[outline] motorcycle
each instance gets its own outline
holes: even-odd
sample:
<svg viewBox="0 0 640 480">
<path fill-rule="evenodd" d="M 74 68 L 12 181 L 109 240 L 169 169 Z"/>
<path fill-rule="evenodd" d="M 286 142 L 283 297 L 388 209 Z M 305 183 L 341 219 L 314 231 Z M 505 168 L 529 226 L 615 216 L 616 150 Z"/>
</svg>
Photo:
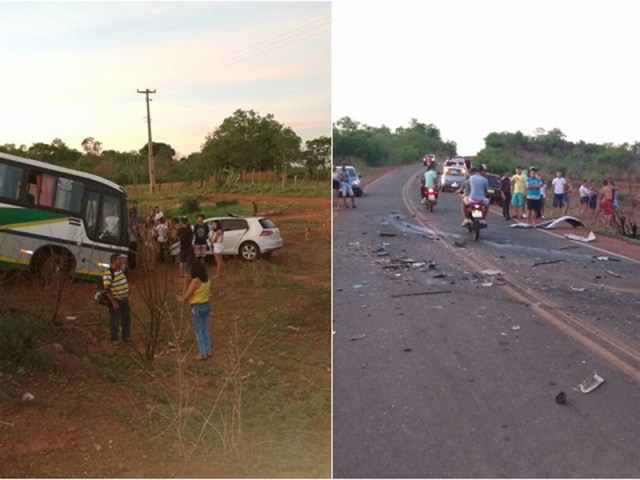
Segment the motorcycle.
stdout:
<svg viewBox="0 0 640 480">
<path fill-rule="evenodd" d="M 423 199 L 427 209 L 429 212 L 433 212 L 433 207 L 437 204 L 438 192 L 436 188 L 432 187 L 423 187 Z"/>
<path fill-rule="evenodd" d="M 473 202 L 466 206 L 467 217 L 469 221 L 466 225 L 469 232 L 474 238 L 476 241 L 479 240 L 480 230 L 487 227 L 486 223 L 483 222 L 483 206 L 482 202 Z"/>
</svg>

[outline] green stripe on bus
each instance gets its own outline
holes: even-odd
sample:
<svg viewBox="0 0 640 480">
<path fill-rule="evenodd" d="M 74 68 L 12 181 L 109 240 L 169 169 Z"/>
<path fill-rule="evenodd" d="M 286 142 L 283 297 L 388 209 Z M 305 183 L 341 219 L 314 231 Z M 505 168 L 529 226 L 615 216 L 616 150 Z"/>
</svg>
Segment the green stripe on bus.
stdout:
<svg viewBox="0 0 640 480">
<path fill-rule="evenodd" d="M 69 215 L 35 209 L 23 208 L 4 208 L 0 207 L 0 226 L 19 223 L 35 222 L 39 221 L 56 220 L 69 217 Z"/>
</svg>

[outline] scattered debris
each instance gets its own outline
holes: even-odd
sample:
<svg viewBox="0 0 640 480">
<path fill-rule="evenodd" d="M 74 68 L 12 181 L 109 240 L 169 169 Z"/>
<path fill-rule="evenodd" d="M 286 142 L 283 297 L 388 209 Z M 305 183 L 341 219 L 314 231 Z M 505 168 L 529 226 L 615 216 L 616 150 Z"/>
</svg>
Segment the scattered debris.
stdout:
<svg viewBox="0 0 640 480">
<path fill-rule="evenodd" d="M 481 284 L 483 285 L 481 286 L 485 287 L 489 287 L 493 286 L 493 282 L 485 282 Z"/>
<path fill-rule="evenodd" d="M 381 257 L 384 256 L 388 256 L 390 255 L 389 252 L 385 251 L 379 251 L 377 254 L 377 256 Z"/>
<path fill-rule="evenodd" d="M 609 257 L 605 256 L 600 256 L 595 258 L 598 260 L 601 261 L 608 261 L 609 259 Z"/>
<path fill-rule="evenodd" d="M 515 331 L 519 331 L 521 327 L 518 325 L 514 325 L 513 327 L 512 325 L 512 330 Z"/>
<path fill-rule="evenodd" d="M 447 275 L 443 273 L 440 273 L 433 275 L 432 279 L 433 278 L 443 278 L 447 277 Z"/>
<path fill-rule="evenodd" d="M 301 330 L 300 327 L 296 327 L 291 325 L 289 325 L 285 328 L 299 332 Z"/>
<path fill-rule="evenodd" d="M 454 246 L 455 246 L 459 248 L 465 248 L 466 246 L 466 242 L 462 242 L 454 241 Z"/>
<path fill-rule="evenodd" d="M 580 391 L 585 394 L 592 391 L 603 383 L 604 379 L 601 377 L 594 371 L 591 375 L 584 380 L 580 385 Z"/>
<path fill-rule="evenodd" d="M 571 286 L 571 289 L 574 291 L 579 292 L 583 292 L 587 289 L 583 288 L 579 288 Z"/>
<path fill-rule="evenodd" d="M 620 262 L 620 260 L 616 258 L 613 258 L 605 256 L 596 256 L 598 257 L 593 257 L 600 261 L 609 261 Z"/>
<path fill-rule="evenodd" d="M 35 396 L 32 394 L 28 392 L 27 392 L 23 394 L 22 399 L 24 401 L 31 401 L 35 400 Z"/>
<path fill-rule="evenodd" d="M 405 348 L 403 351 L 406 353 L 410 352 L 413 350 L 410 348 Z"/>
<path fill-rule="evenodd" d="M 12 427 L 15 425 L 12 423 L 8 422 L 0 421 L 0 425 L 3 425 Z"/>
<path fill-rule="evenodd" d="M 491 276 L 500 276 L 504 274 L 501 271 L 497 270 L 493 270 L 487 269 L 489 270 L 484 270 L 480 272 L 481 274 Z"/>
<path fill-rule="evenodd" d="M 357 290 L 358 289 L 364 288 L 362 284 L 354 284 L 352 287 L 352 288 Z"/>
<path fill-rule="evenodd" d="M 606 273 L 616 278 L 621 278 L 621 275 L 616 273 L 609 270 L 605 270 Z"/>
<path fill-rule="evenodd" d="M 452 291 L 450 290 L 442 290 L 440 291 L 432 291 L 420 292 L 404 294 L 391 294 L 390 296 L 394 298 L 400 297 L 415 296 L 424 295 L 441 294 L 448 293 L 452 293 Z"/>
<path fill-rule="evenodd" d="M 576 245 L 567 245 L 569 246 L 560 247 L 559 250 L 573 249 L 578 248 L 580 247 Z"/>
<path fill-rule="evenodd" d="M 585 243 L 591 242 L 595 240 L 596 238 L 593 232 L 590 232 L 588 236 L 587 237 L 575 235 L 573 234 L 565 234 L 564 237 L 571 240 L 578 241 Z"/>
<path fill-rule="evenodd" d="M 386 232 L 380 232 L 380 236 L 383 237 L 395 237 L 397 235 L 396 233 Z"/>
<path fill-rule="evenodd" d="M 350 340 L 351 341 L 356 341 L 361 340 L 367 337 L 367 335 L 363 333 L 362 334 L 358 334 L 351 337 Z"/>
<path fill-rule="evenodd" d="M 564 405 L 567 403 L 567 397 L 565 392 L 561 392 L 556 396 L 555 400 L 557 404 Z"/>
<path fill-rule="evenodd" d="M 534 263 L 533 266 L 534 267 L 542 265 L 553 264 L 565 262 L 565 260 L 564 259 L 560 259 L 558 260 L 554 260 L 539 262 Z"/>
</svg>

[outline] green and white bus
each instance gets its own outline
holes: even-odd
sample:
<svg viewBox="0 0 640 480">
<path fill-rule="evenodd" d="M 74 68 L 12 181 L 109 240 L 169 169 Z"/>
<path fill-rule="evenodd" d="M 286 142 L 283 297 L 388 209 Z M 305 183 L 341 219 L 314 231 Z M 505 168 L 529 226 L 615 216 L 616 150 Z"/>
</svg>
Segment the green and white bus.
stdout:
<svg viewBox="0 0 640 480">
<path fill-rule="evenodd" d="M 107 267 L 112 253 L 128 254 L 128 214 L 125 188 L 98 176 L 0 152 L 0 266 L 27 270 L 46 279 L 50 275 L 60 273 L 78 278 L 98 279 Z"/>
</svg>

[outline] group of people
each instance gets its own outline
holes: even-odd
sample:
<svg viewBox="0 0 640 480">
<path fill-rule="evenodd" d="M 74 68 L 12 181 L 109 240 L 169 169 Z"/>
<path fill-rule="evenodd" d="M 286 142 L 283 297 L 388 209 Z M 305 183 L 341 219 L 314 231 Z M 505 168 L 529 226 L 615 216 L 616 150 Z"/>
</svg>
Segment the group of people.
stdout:
<svg viewBox="0 0 640 480">
<path fill-rule="evenodd" d="M 548 185 L 553 193 L 553 209 L 556 217 L 567 215 L 569 209 L 572 189 L 572 182 L 564 176 L 562 170 L 557 170 L 554 177 L 549 184 L 541 178 L 537 167 L 532 167 L 527 171 L 518 166 L 512 176 L 508 170 L 503 173 L 500 186 L 503 202 L 503 217 L 506 221 L 511 219 L 511 206 L 516 219 L 526 219 L 528 224 L 533 225 L 539 219 L 545 219 L 545 207 L 547 196 Z M 594 213 L 591 220 L 595 221 L 600 210 L 604 213 L 606 227 L 611 227 L 611 218 L 615 207 L 614 203 L 616 199 L 615 187 L 609 178 L 605 177 L 602 188 L 599 192 L 584 180 L 580 188 L 580 212 L 584 214 L 589 207 Z"/>
<path fill-rule="evenodd" d="M 157 206 L 151 210 L 144 223 L 140 223 L 137 217 L 137 211 L 135 207 L 131 208 L 129 212 L 129 247 L 128 268 L 133 270 L 137 267 L 139 253 L 143 251 L 148 252 L 146 260 L 152 265 L 156 263 L 174 263 L 176 256 L 179 263 L 180 277 L 184 277 L 190 267 L 197 262 L 204 263 L 207 255 L 208 245 L 211 244 L 216 264 L 216 277 L 222 277 L 224 273 L 224 264 L 222 256 L 224 250 L 223 243 L 224 233 L 219 221 L 214 221 L 212 230 L 204 221 L 204 215 L 198 215 L 196 223 L 192 226 L 187 217 L 166 219 L 163 211 Z M 174 256 L 171 252 L 180 251 Z M 174 248 L 179 244 L 179 249 Z"/>
<path fill-rule="evenodd" d="M 345 163 L 343 163 L 339 169 L 334 164 L 332 172 L 333 205 L 333 209 L 339 209 L 339 204 L 340 194 L 342 194 L 345 209 L 350 207 L 347 202 L 347 198 L 350 198 L 352 208 L 356 208 L 355 201 L 355 196 L 351 184 Z"/>
</svg>

